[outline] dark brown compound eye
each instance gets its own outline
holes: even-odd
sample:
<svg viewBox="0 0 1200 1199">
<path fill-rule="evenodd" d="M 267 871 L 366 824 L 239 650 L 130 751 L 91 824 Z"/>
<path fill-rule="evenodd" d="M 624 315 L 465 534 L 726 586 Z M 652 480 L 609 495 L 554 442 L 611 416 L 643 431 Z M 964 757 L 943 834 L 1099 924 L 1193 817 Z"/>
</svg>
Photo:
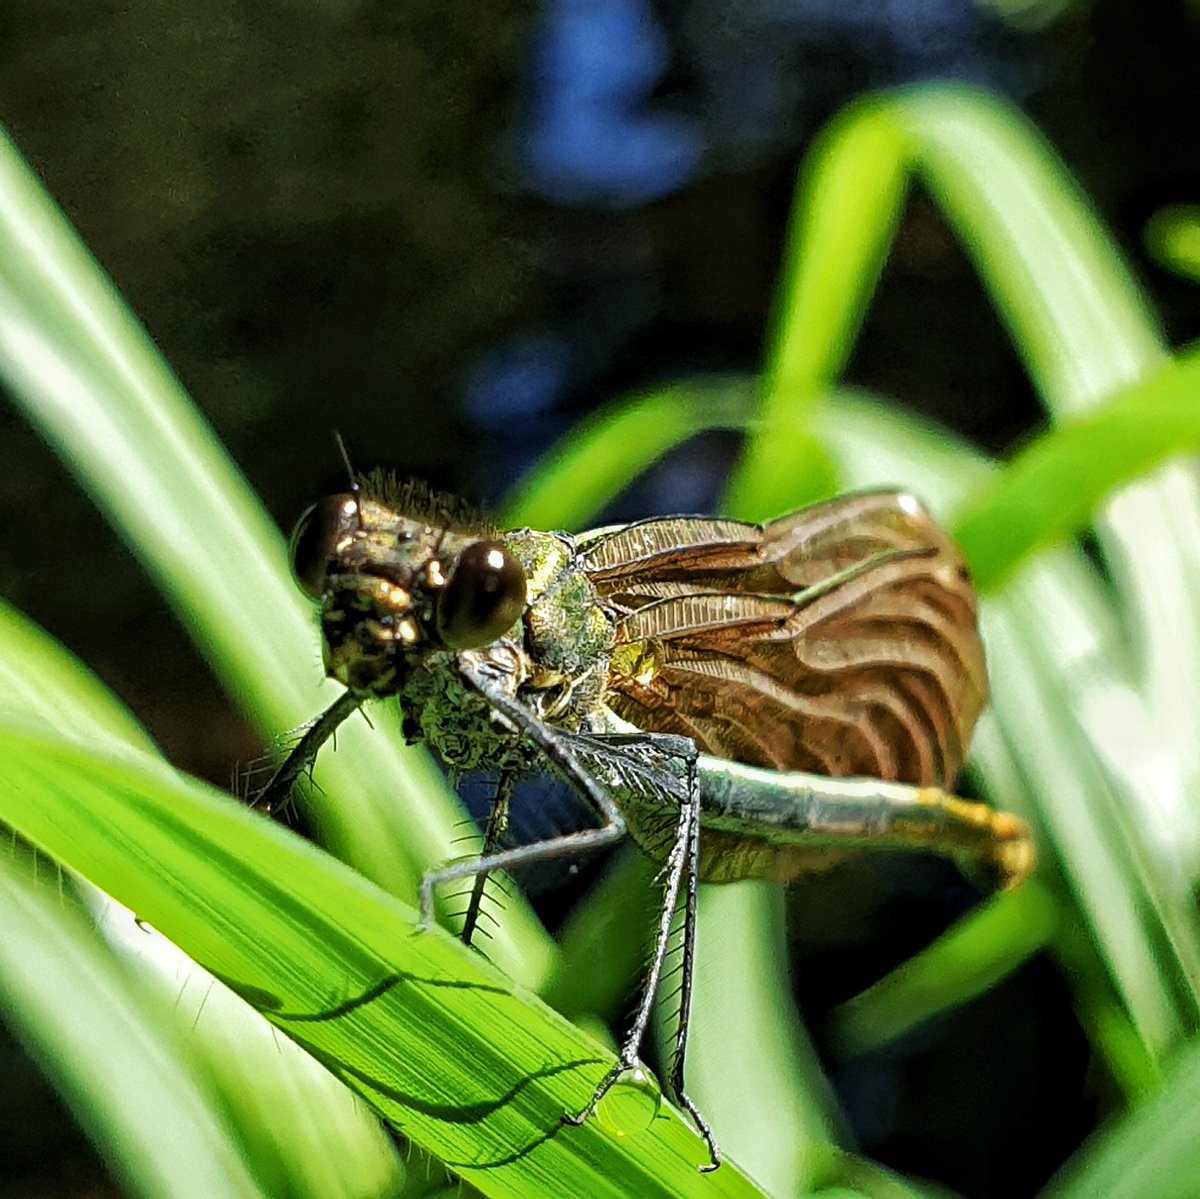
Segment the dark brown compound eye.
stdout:
<svg viewBox="0 0 1200 1199">
<path fill-rule="evenodd" d="M 526 599 L 526 581 L 523 569 L 501 542 L 481 541 L 471 545 L 459 555 L 453 574 L 438 598 L 438 631 L 445 644 L 454 649 L 473 649 L 489 644 L 510 628 L 523 613 Z"/>
<path fill-rule="evenodd" d="M 337 555 L 340 542 L 359 527 L 358 500 L 351 494 L 340 494 L 325 499 L 309 507 L 300 517 L 290 538 L 290 555 L 293 574 L 300 587 L 315 600 L 324 596 L 329 566 Z"/>
</svg>

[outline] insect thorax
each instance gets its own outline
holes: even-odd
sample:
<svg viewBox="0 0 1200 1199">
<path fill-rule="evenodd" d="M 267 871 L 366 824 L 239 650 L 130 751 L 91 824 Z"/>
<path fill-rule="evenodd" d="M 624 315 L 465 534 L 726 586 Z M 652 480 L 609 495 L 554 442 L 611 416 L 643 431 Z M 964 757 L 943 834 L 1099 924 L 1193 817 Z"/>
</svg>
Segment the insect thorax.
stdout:
<svg viewBox="0 0 1200 1199">
<path fill-rule="evenodd" d="M 472 687 L 463 674 L 463 665 L 483 669 L 540 721 L 570 732 L 600 727 L 613 641 L 612 621 L 598 603 L 595 593 L 583 572 L 574 566 L 571 543 L 556 535 L 523 530 L 505 535 L 506 543 L 528 576 L 528 605 L 523 619 L 510 635 L 483 649 L 456 653 L 450 650 L 428 656 L 407 674 L 398 692 L 410 738 L 428 742 L 448 766 L 456 770 L 528 770 L 538 763 L 540 752 L 495 715 L 487 701 Z"/>
<path fill-rule="evenodd" d="M 458 655 L 449 651 L 428 659 L 406 674 L 403 686 L 397 696 L 404 715 L 404 728 L 409 740 L 426 742 L 450 768 L 457 772 L 477 770 L 524 771 L 532 764 L 532 753 L 513 732 L 497 720 L 488 702 L 468 684 L 459 668 Z"/>
</svg>

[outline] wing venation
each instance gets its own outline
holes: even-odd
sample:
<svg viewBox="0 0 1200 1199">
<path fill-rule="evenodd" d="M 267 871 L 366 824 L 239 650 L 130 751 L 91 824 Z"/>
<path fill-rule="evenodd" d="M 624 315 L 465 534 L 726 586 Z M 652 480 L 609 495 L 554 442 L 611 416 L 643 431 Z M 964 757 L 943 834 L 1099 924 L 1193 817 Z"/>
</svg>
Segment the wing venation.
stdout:
<svg viewBox="0 0 1200 1199">
<path fill-rule="evenodd" d="M 642 648 L 637 672 L 612 672 L 607 700 L 619 715 L 644 729 L 692 736 L 706 752 L 752 764 L 947 786 L 959 770 L 974 723 L 986 699 L 986 673 L 973 588 L 957 547 L 911 496 L 892 491 L 842 497 L 762 526 L 700 518 L 675 517 L 624 527 L 584 545 L 580 558 L 602 601 L 618 614 L 617 643 Z"/>
</svg>

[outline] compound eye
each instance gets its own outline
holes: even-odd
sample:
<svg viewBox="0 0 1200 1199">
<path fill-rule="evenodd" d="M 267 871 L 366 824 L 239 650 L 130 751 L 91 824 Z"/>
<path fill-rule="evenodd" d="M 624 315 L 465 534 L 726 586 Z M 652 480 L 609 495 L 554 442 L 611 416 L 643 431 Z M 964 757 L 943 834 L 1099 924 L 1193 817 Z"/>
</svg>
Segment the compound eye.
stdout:
<svg viewBox="0 0 1200 1199">
<path fill-rule="evenodd" d="M 526 581 L 523 569 L 501 543 L 481 540 L 466 548 L 459 556 L 452 575 L 438 599 L 438 633 L 447 646 L 461 650 L 479 648 L 497 639 L 519 619 L 525 609 Z"/>
<path fill-rule="evenodd" d="M 300 587 L 312 598 L 320 599 L 324 596 L 329 565 L 338 552 L 339 543 L 359 526 L 358 502 L 353 495 L 343 494 L 330 497 L 311 506 L 300 517 L 290 538 L 290 555 L 293 574 Z"/>
</svg>

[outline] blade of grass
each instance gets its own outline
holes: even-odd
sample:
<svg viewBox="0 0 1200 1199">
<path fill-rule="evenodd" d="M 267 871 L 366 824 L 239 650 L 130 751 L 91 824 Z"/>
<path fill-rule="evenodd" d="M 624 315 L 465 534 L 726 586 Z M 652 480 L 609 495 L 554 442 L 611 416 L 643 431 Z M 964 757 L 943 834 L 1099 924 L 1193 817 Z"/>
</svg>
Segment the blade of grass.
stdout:
<svg viewBox="0 0 1200 1199">
<path fill-rule="evenodd" d="M 1196 1181 L 1200 1176 L 1200 1139 L 1196 1135 L 1196 1113 L 1200 1108 L 1200 1046 L 1192 1045 L 1182 1052 L 1157 1094 L 1095 1136 L 1041 1192 L 1042 1199 L 1092 1199 L 1095 1195 L 1110 1199 L 1189 1199 L 1196 1194 Z"/>
<path fill-rule="evenodd" d="M 1200 352 L 1192 351 L 1080 417 L 1068 420 L 1036 438 L 998 473 L 989 487 L 976 493 L 959 515 L 954 534 L 970 560 L 977 588 L 985 592 L 999 587 L 1032 551 L 1060 542 L 1084 529 L 1109 492 L 1153 468 L 1171 455 L 1200 446 Z"/>
<path fill-rule="evenodd" d="M 0 999 L 5 1021 L 22 1040 L 56 1086 L 120 1181 L 135 1194 L 170 1199 L 185 1194 L 220 1199 L 266 1195 L 203 1081 L 179 1067 L 186 1056 L 180 1032 L 129 978 L 77 913 L 51 901 L 11 855 L 0 855 L 0 900 L 5 914 L 0 924 Z"/>
<path fill-rule="evenodd" d="M 1166 206 L 1153 214 L 1144 229 L 1143 241 L 1149 254 L 1161 266 L 1195 282 L 1200 282 L 1200 206 L 1180 204 Z"/>
<path fill-rule="evenodd" d="M 682 381 L 663 389 L 607 403 L 560 440 L 514 488 L 502 508 L 505 527 L 579 530 L 636 477 L 661 457 L 694 435 L 719 429 L 742 429 L 752 401 L 752 388 L 745 380 L 711 380 Z"/>
<path fill-rule="evenodd" d="M 155 929 L 138 922 L 131 911 L 91 889 L 91 907 L 98 912 L 99 931 L 122 954 L 133 984 L 163 1007 L 181 1039 L 183 1064 L 207 1080 L 217 1117 L 237 1135 L 265 1193 L 301 1199 L 371 1199 L 395 1193 L 405 1179 L 407 1162 L 377 1117 L 348 1088 L 298 1045 L 279 1035 L 252 1007 L 188 958 Z M 82 1013 L 84 1027 L 96 1012 Z M 159 1150 L 171 1153 L 169 1140 Z"/>
<path fill-rule="evenodd" d="M 586 903 L 576 906 L 559 932 L 560 953 L 557 968 L 542 996 L 557 1010 L 572 1019 L 588 1014 L 612 1021 L 620 1016 L 628 999 L 646 968 L 646 952 L 655 928 L 655 868 L 646 856 L 632 849 L 620 855 L 589 893 Z"/>
<path fill-rule="evenodd" d="M 431 1151 L 488 1195 L 751 1195 L 757 1193 L 732 1165 L 707 1178 L 695 1169 L 704 1152 L 694 1132 L 664 1110 L 639 1134 L 615 1138 L 594 1118 L 578 1129 L 564 1127 L 561 1113 L 582 1109 L 613 1058 L 550 1010 L 521 994 L 500 973 L 438 929 L 414 936 L 413 913 L 319 850 L 214 792 L 9 725 L 0 725 L 0 815 L 39 848 L 89 878 L 164 932 L 363 1096 L 414 1142 Z"/>
<path fill-rule="evenodd" d="M 830 1014 L 833 1034 L 844 1054 L 866 1053 L 891 1041 L 944 1011 L 988 990 L 1034 953 L 1048 946 L 1054 934 L 1057 920 L 1056 901 L 1043 885 L 1033 881 L 1004 895 L 964 918 L 925 950 Z"/>
<path fill-rule="evenodd" d="M 832 477 L 810 425 L 821 397 L 845 366 L 890 246 L 909 185 L 903 133 L 892 122 L 864 117 L 864 106 L 853 106 L 828 126 L 806 157 L 795 192 L 762 384 L 761 408 L 726 494 L 723 510 L 754 520 L 798 508 L 830 494 Z"/>
<path fill-rule="evenodd" d="M 326 1198 L 374 1195 L 396 1183 L 399 1165 L 394 1148 L 374 1118 L 334 1079 L 296 1046 L 278 1041 L 258 1015 L 109 897 L 77 883 L 99 923 L 87 952 L 111 959 L 97 932 L 123 957 L 127 973 L 121 994 L 128 996 L 123 1020 L 110 999 L 100 1004 L 86 988 L 56 991 L 66 1025 L 77 1032 L 112 1013 L 113 1028 L 97 1036 L 106 1047 L 122 1029 L 138 1024 L 146 1004 L 165 1006 L 176 1035 L 157 1047 L 157 1070 L 165 1077 L 174 1053 L 176 1070 L 189 1088 L 203 1081 L 212 1119 L 240 1137 L 245 1158 L 267 1193 Z M 50 637 L 6 605 L 0 604 L 0 711 L 47 733 L 129 757 L 139 767 L 173 779 L 176 773 L 161 759 L 144 730 L 95 677 Z M 15 1018 L 36 1028 L 42 1013 L 25 1011 L 26 1002 L 44 1002 L 18 987 L 7 990 L 7 1003 Z M 41 1056 L 54 1058 L 66 1072 L 73 1047 L 47 1030 Z M 142 1171 L 139 1148 L 132 1163 L 117 1158 L 123 1142 L 112 1148 L 110 1161 L 117 1172 Z M 120 1122 L 125 1112 L 96 1113 L 102 1135 L 106 1120 Z M 171 1138 L 152 1143 L 159 1154 L 173 1154 Z M 126 1054 L 112 1053 L 112 1061 L 136 1061 L 137 1046 Z M 108 1098 L 118 1109 L 124 1101 L 114 1087 Z"/>
<path fill-rule="evenodd" d="M 9 604 L 0 599 L 0 710 L 40 722 L 47 729 L 78 740 L 111 747 L 128 746 L 140 757 L 156 753 L 153 741 L 134 717 L 91 672 L 87 670 L 56 641 Z"/>
</svg>

